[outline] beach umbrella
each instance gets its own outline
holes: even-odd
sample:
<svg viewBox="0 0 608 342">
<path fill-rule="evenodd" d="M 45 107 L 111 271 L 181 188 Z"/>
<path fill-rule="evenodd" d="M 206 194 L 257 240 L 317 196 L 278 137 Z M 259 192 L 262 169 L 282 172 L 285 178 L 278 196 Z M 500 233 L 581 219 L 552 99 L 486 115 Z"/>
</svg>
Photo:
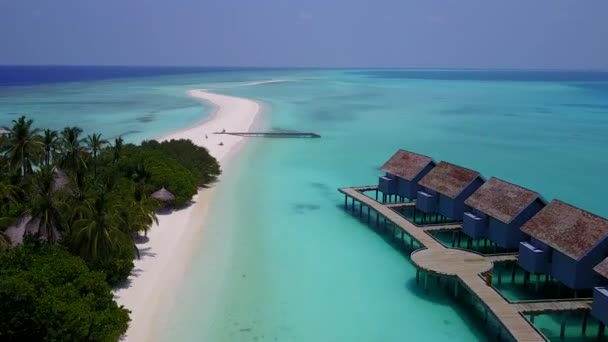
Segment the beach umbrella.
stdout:
<svg viewBox="0 0 608 342">
<path fill-rule="evenodd" d="M 150 196 L 160 201 L 165 202 L 169 202 L 175 200 L 175 196 L 170 192 L 163 187 L 162 188 L 154 193 Z"/>
</svg>

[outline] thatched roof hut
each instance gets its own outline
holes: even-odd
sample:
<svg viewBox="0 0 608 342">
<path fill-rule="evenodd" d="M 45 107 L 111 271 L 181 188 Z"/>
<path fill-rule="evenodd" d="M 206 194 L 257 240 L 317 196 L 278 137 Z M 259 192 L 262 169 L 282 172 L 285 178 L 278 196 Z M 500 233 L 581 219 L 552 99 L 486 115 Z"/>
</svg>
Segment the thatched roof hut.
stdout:
<svg viewBox="0 0 608 342">
<path fill-rule="evenodd" d="M 594 267 L 593 270 L 607 279 L 608 279 L 608 258 L 605 259 Z"/>
<path fill-rule="evenodd" d="M 476 171 L 472 170 L 443 161 L 436 166 L 425 176 L 420 180 L 419 184 L 428 189 L 435 191 L 448 197 L 454 199 L 460 195 L 468 186 L 482 176 Z"/>
<path fill-rule="evenodd" d="M 381 170 L 409 181 L 413 180 L 417 176 L 431 163 L 434 163 L 433 159 L 427 156 L 400 149 L 381 167 Z"/>
<path fill-rule="evenodd" d="M 512 221 L 536 200 L 544 201 L 538 193 L 508 182 L 492 177 L 470 196 L 465 200 L 465 204 L 486 214 L 504 223 L 508 224 Z"/>
<path fill-rule="evenodd" d="M 553 200 L 537 214 L 524 224 L 520 229 L 525 233 L 541 241 L 545 244 L 575 260 L 579 260 L 602 241 L 608 237 L 608 220 L 558 200 Z"/>
<path fill-rule="evenodd" d="M 47 232 L 45 228 L 40 226 L 40 219 L 34 219 L 29 215 L 25 215 L 20 217 L 14 225 L 8 227 L 5 231 L 6 235 L 10 238 L 13 247 L 22 243 L 25 236 L 30 235 L 34 235 L 40 233 L 39 238 L 45 241 L 49 240 L 48 239 Z M 62 238 L 62 234 L 55 229 L 53 229 L 54 239 L 59 240 Z"/>
<path fill-rule="evenodd" d="M 161 189 L 153 193 L 152 193 L 151 197 L 163 202 L 170 202 L 175 200 L 175 196 L 170 192 L 163 187 Z"/>
</svg>

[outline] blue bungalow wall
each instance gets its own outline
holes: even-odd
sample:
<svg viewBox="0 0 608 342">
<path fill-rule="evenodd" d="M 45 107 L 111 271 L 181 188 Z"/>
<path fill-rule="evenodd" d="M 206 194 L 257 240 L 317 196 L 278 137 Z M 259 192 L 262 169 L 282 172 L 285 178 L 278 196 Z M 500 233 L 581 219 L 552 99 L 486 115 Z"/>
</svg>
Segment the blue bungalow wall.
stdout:
<svg viewBox="0 0 608 342">
<path fill-rule="evenodd" d="M 457 197 L 453 199 L 424 187 L 420 187 L 422 191 L 432 196 L 432 198 L 425 198 L 422 194 L 418 193 L 417 202 L 417 208 L 422 211 L 430 214 L 437 213 L 454 220 L 462 220 L 464 212 L 464 201 L 483 184 L 483 180 L 478 176 L 474 181 L 469 184 Z"/>
<path fill-rule="evenodd" d="M 435 163 L 431 162 L 420 172 L 410 181 L 399 177 L 397 177 L 397 190 L 396 194 L 398 195 L 412 200 L 417 198 L 417 193 L 421 187 L 418 183 L 435 165 Z"/>
<path fill-rule="evenodd" d="M 378 190 L 383 193 L 388 195 L 392 195 L 396 193 L 397 187 L 397 177 L 387 172 L 384 176 L 380 176 L 379 179 L 378 186 Z"/>
<path fill-rule="evenodd" d="M 595 287 L 593 293 L 592 311 L 592 315 L 605 324 L 608 324 L 608 288 L 604 287 Z"/>
<path fill-rule="evenodd" d="M 566 255 L 543 244 L 539 240 L 532 239 L 530 244 L 545 251 L 544 253 L 538 253 L 534 256 L 524 244 L 520 244 L 519 263 L 527 271 L 535 273 L 547 272 L 562 283 L 572 289 L 589 289 L 595 286 L 605 283 L 605 279 L 592 270 L 594 266 L 603 260 L 608 255 L 608 238 L 599 243 L 578 261 L 575 260 Z M 545 272 L 540 267 L 534 268 L 540 258 L 545 260 L 546 269 Z"/>
<path fill-rule="evenodd" d="M 536 200 L 523 210 L 508 224 L 502 222 L 492 217 L 488 217 L 488 232 L 487 237 L 499 246 L 503 248 L 517 248 L 520 242 L 528 239 L 527 235 L 520 230 L 521 226 L 544 207 L 544 203 L 539 200 Z"/>
</svg>

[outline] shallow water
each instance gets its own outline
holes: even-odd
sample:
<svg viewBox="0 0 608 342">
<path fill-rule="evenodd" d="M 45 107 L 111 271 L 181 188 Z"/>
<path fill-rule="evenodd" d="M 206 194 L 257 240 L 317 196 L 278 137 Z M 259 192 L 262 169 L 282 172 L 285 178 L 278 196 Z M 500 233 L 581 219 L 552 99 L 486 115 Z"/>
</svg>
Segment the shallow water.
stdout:
<svg viewBox="0 0 608 342">
<path fill-rule="evenodd" d="M 272 128 L 318 132 L 322 139 L 256 140 L 247 146 L 222 180 L 200 251 L 194 258 L 161 340 L 200 341 L 326 341 L 421 340 L 487 340 L 494 332 L 484 327 L 466 304 L 456 302 L 438 288 L 426 294 L 415 285 L 415 271 L 407 257 L 384 238 L 339 208 L 343 199 L 335 189 L 342 186 L 374 184 L 381 165 L 398 148 L 405 148 L 475 169 L 487 176 L 496 176 L 541 192 L 548 199 L 556 197 L 607 217 L 608 209 L 601 199 L 608 188 L 602 177 L 608 169 L 608 117 L 608 76 L 552 73 L 485 74 L 481 71 L 410 71 L 406 72 L 329 70 L 309 71 L 283 71 L 279 70 L 182 75 L 0 90 L 0 112 L 31 112 L 40 124 L 80 124 L 86 129 L 96 128 L 109 137 L 131 129 L 130 141 L 152 137 L 200 119 L 200 104 L 184 96 L 186 89 L 200 87 L 226 94 L 256 98 L 268 104 L 267 123 Z M 242 87 L 241 82 L 273 78 L 287 79 L 292 82 Z M 165 108 L 150 121 L 136 119 L 158 107 Z M 559 324 L 545 324 L 553 336 L 559 336 Z M 76 105 L 46 103 L 72 98 Z M 93 103 L 94 94 L 105 94 L 99 104 Z M 63 113 L 58 119 L 49 118 L 51 113 Z"/>
</svg>

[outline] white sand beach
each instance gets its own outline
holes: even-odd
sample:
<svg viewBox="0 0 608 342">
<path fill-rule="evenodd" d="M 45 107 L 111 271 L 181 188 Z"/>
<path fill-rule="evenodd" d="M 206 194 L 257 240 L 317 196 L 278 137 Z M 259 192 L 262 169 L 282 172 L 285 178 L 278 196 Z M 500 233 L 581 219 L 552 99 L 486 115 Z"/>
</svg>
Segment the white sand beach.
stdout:
<svg viewBox="0 0 608 342">
<path fill-rule="evenodd" d="M 215 187 L 200 190 L 193 200 L 194 204 L 185 209 L 180 210 L 168 215 L 158 215 L 159 222 L 152 227 L 148 234 L 149 241 L 138 245 L 141 253 L 141 259 L 135 261 L 135 268 L 127 284 L 123 287 L 115 290 L 115 296 L 118 303 L 131 310 L 131 320 L 129 328 L 123 340 L 128 341 L 149 341 L 155 339 L 155 332 L 163 326 L 176 295 L 175 291 L 179 286 L 193 253 L 199 245 L 205 228 L 204 221 Z M 228 164 L 228 160 L 235 154 L 244 138 L 223 134 L 217 135 L 213 132 L 230 131 L 245 132 L 250 130 L 259 116 L 262 108 L 260 104 L 251 100 L 211 93 L 204 90 L 193 90 L 188 93 L 194 97 L 210 103 L 216 108 L 212 114 L 194 127 L 182 130 L 161 138 L 158 140 L 189 139 L 198 145 L 206 147 L 219 162 L 224 172 Z"/>
</svg>

